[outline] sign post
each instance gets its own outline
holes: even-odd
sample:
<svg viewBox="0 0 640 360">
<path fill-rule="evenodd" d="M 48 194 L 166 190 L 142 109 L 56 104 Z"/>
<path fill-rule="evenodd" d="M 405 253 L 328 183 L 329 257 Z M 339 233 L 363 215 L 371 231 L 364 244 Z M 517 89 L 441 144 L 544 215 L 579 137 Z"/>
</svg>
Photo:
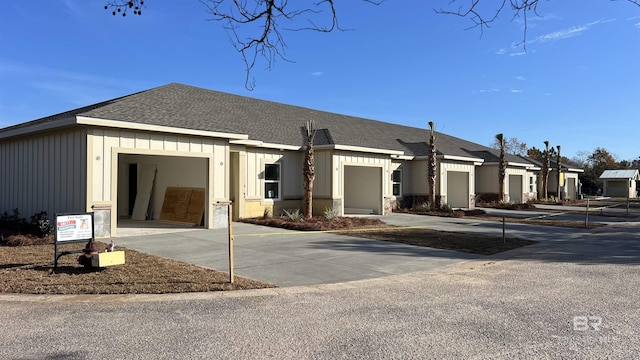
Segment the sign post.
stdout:
<svg viewBox="0 0 640 360">
<path fill-rule="evenodd" d="M 71 243 L 95 241 L 94 222 L 94 212 L 87 212 L 85 213 L 73 213 L 55 214 L 54 256 L 54 266 L 53 273 L 57 268 L 58 260 L 61 256 L 75 253 L 79 253 L 83 251 L 74 251 L 58 252 L 58 245 L 64 243 Z"/>
<path fill-rule="evenodd" d="M 232 205 L 233 204 L 229 203 L 228 212 L 228 225 L 229 247 L 229 265 L 230 283 L 233 284 L 234 282 L 234 237 L 232 229 Z"/>
</svg>

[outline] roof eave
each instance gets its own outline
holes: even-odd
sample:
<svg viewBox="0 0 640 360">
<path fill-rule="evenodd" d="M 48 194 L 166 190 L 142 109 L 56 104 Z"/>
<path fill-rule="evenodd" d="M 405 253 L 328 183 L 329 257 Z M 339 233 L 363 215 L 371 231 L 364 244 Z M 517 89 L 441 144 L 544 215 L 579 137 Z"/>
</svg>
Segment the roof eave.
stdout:
<svg viewBox="0 0 640 360">
<path fill-rule="evenodd" d="M 170 133 L 188 135 L 194 135 L 219 138 L 244 140 L 242 139 L 248 139 L 248 135 L 244 134 L 240 134 L 220 132 L 201 130 L 189 129 L 185 128 L 146 124 L 131 122 L 96 118 L 81 116 L 76 116 L 77 124 L 97 126 L 133 130 L 138 130 Z"/>
<path fill-rule="evenodd" d="M 0 133 L 0 139 L 2 139 L 26 135 L 33 133 L 52 130 L 58 128 L 77 124 L 75 115 L 70 117 L 61 119 L 47 122 L 41 122 L 30 125 L 13 128 L 9 128 L 1 132 Z"/>
</svg>

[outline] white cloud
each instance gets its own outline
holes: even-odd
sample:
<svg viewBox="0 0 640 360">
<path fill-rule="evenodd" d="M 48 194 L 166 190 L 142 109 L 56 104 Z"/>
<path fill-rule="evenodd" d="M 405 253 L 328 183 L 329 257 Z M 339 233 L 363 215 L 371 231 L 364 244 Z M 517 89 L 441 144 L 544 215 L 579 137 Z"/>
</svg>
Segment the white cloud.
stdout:
<svg viewBox="0 0 640 360">
<path fill-rule="evenodd" d="M 310 73 L 310 75 L 316 77 L 320 77 L 324 75 L 324 72 L 320 71 L 316 71 L 318 72 L 314 72 Z"/>
<path fill-rule="evenodd" d="M 503 55 L 507 53 L 506 49 L 502 48 L 498 50 L 498 52 L 497 50 L 495 54 L 499 55 Z"/>
<path fill-rule="evenodd" d="M 515 53 L 508 54 L 513 57 L 514 56 L 523 56 L 527 54 L 527 52 L 524 51 Z"/>
<path fill-rule="evenodd" d="M 610 22 L 616 19 L 608 19 L 606 20 L 599 20 L 595 21 L 579 26 L 575 26 L 565 29 L 541 35 L 530 41 L 529 43 L 542 42 L 546 42 L 569 38 L 577 36 L 588 30 L 593 26 L 598 24 Z"/>
<path fill-rule="evenodd" d="M 481 93 L 493 93 L 501 91 L 498 88 L 494 87 L 493 88 L 487 89 L 482 89 L 478 91 Z"/>
<path fill-rule="evenodd" d="M 512 93 L 521 93 L 524 91 L 516 89 L 512 89 L 511 92 Z"/>
<path fill-rule="evenodd" d="M 523 76 L 515 76 L 515 79 L 521 81 L 523 81 L 527 79 Z"/>
</svg>

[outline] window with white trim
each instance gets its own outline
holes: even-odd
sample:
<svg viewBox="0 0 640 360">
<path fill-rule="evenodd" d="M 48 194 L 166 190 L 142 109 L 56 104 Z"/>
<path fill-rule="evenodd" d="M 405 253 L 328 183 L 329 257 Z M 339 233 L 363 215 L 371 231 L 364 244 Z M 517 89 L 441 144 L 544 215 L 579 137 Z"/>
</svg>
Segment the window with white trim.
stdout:
<svg viewBox="0 0 640 360">
<path fill-rule="evenodd" d="M 265 163 L 264 174 L 264 199 L 280 200 L 280 189 L 281 177 L 280 164 L 274 163 Z"/>
<path fill-rule="evenodd" d="M 393 196 L 401 196 L 402 194 L 402 171 L 399 169 L 392 171 L 392 192 Z"/>
<path fill-rule="evenodd" d="M 529 191 L 530 193 L 534 193 L 535 191 L 535 185 L 534 176 L 530 176 L 529 181 Z"/>
</svg>

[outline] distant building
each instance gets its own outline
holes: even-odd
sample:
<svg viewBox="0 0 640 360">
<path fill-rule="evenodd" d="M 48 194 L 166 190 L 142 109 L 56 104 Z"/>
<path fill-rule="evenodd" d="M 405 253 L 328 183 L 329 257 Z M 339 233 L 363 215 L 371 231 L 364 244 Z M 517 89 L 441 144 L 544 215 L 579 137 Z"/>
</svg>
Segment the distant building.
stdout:
<svg viewBox="0 0 640 360">
<path fill-rule="evenodd" d="M 639 169 L 626 169 L 624 170 L 605 170 L 600 177 L 603 182 L 603 195 L 613 197 L 638 197 L 637 188 L 637 182 L 639 179 Z"/>
</svg>

